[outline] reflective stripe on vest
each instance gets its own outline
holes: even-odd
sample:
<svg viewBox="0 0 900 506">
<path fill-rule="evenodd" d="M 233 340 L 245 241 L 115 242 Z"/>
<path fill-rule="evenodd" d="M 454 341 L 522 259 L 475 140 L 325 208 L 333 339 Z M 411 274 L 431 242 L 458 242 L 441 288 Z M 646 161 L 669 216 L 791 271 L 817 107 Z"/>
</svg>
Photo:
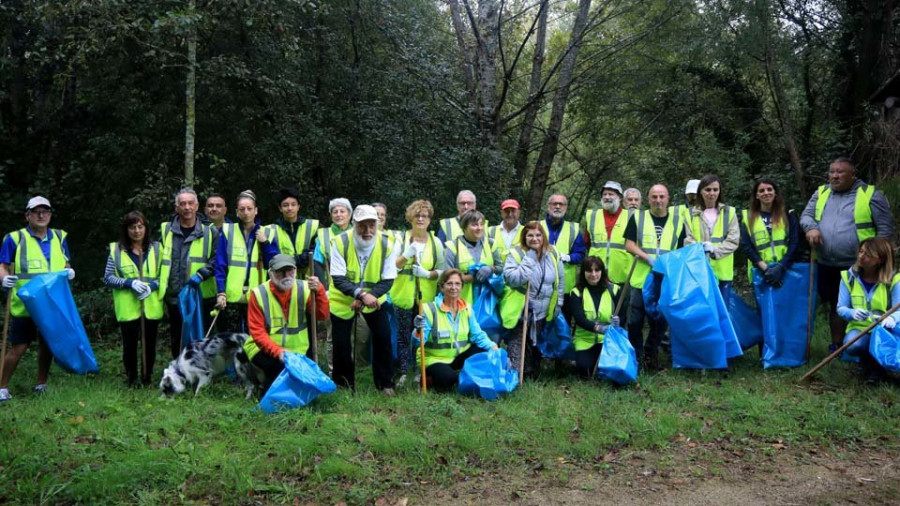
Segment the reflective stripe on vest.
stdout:
<svg viewBox="0 0 900 506">
<path fill-rule="evenodd" d="M 504 263 L 511 248 L 519 244 L 523 227 L 521 224 L 517 224 L 515 234 L 511 245 L 507 245 L 505 241 L 504 232 L 501 224 L 488 228 L 487 235 L 491 243 L 493 250 L 497 252 Z"/>
<path fill-rule="evenodd" d="M 637 215 L 636 240 L 637 246 L 650 256 L 654 258 L 671 251 L 675 250 L 684 225 L 680 213 L 676 212 L 674 208 L 670 207 L 667 210 L 667 217 L 661 237 L 657 239 L 651 213 L 647 210 L 642 211 Z M 632 288 L 642 288 L 646 278 L 652 269 L 646 261 L 637 261 L 630 282 Z M 650 227 L 645 227 L 646 221 L 650 221 Z"/>
<path fill-rule="evenodd" d="M 726 240 L 731 219 L 734 218 L 735 208 L 726 205 L 721 208 L 716 221 L 710 234 L 709 242 L 713 244 L 721 244 Z M 724 257 L 718 258 L 707 257 L 713 271 L 719 281 L 733 281 L 733 264 L 734 256 L 733 253 Z M 702 222 L 703 218 L 702 213 L 692 216 L 691 227 L 691 231 L 695 241 L 699 243 L 703 241 L 702 236 Z"/>
<path fill-rule="evenodd" d="M 112 293 L 116 318 L 120 322 L 133 321 L 139 319 L 141 315 L 141 306 L 143 305 L 144 315 L 148 320 L 162 320 L 163 312 L 162 296 L 158 288 L 142 301 L 139 301 L 134 291 L 126 286 L 122 288 L 113 288 Z M 118 243 L 110 243 L 110 257 L 113 261 L 115 266 L 115 275 L 120 278 L 129 279 L 143 278 L 144 282 L 158 281 L 160 262 L 160 243 L 152 242 L 143 261 L 142 275 L 138 275 L 138 268 L 127 253 L 122 251 Z"/>
<path fill-rule="evenodd" d="M 625 283 L 633 256 L 626 251 L 624 234 L 631 212 L 620 212 L 613 227 L 611 236 L 607 234 L 603 209 L 588 210 L 585 219 L 585 223 L 591 238 L 591 244 L 588 252 L 588 256 L 594 256 L 603 260 L 608 272 L 608 277 L 613 283 L 620 284 Z"/>
<path fill-rule="evenodd" d="M 29 317 L 27 309 L 17 294 L 18 290 L 37 275 L 52 272 L 59 272 L 66 268 L 67 259 L 62 248 L 62 243 L 67 235 L 64 231 L 57 229 L 48 229 L 50 244 L 50 257 L 49 262 L 44 255 L 38 242 L 29 232 L 27 228 L 23 228 L 9 235 L 16 246 L 14 262 L 14 272 L 9 273 L 18 276 L 18 280 L 11 291 L 10 314 L 17 317 Z"/>
<path fill-rule="evenodd" d="M 561 228 L 555 244 L 553 244 L 559 254 L 570 254 L 580 231 L 580 225 L 574 222 L 566 221 Z M 565 263 L 563 264 L 565 280 L 564 293 L 568 293 L 575 287 L 579 266 L 574 264 Z M 546 238 L 549 240 L 550 234 L 546 219 L 540 222 Z"/>
<path fill-rule="evenodd" d="M 266 329 L 272 340 L 288 351 L 305 355 L 309 346 L 306 313 L 306 308 L 311 295 L 306 289 L 306 282 L 296 279 L 288 305 L 289 313 L 286 323 L 281 305 L 277 298 L 271 291 L 270 283 L 266 283 L 253 288 L 252 292 L 263 313 Z M 253 339 L 247 339 L 244 344 L 244 348 L 249 360 L 260 351 Z"/>
<path fill-rule="evenodd" d="M 443 232 L 445 237 L 445 241 L 452 241 L 456 239 L 462 234 L 462 230 L 459 224 L 458 218 L 454 217 L 455 218 L 448 218 L 440 220 L 440 228 Z"/>
<path fill-rule="evenodd" d="M 267 273 L 261 263 L 259 242 L 254 238 L 252 248 L 248 255 L 245 238 L 239 224 L 226 224 L 222 232 L 227 243 L 227 270 L 225 284 L 226 301 L 230 303 L 247 303 L 246 292 L 263 283 L 267 280 Z"/>
<path fill-rule="evenodd" d="M 861 242 L 868 238 L 875 237 L 876 232 L 871 210 L 870 203 L 875 190 L 874 185 L 863 184 L 856 190 L 854 202 L 854 221 L 856 228 L 858 241 Z M 830 185 L 822 185 L 817 189 L 818 196 L 815 211 L 815 219 L 818 223 L 821 220 L 824 210 L 831 193 L 831 189 Z"/>
<path fill-rule="evenodd" d="M 371 289 L 380 281 L 382 272 L 393 241 L 391 236 L 380 231 L 376 232 L 375 245 L 365 267 L 365 272 L 359 272 L 360 268 L 359 261 L 353 241 L 353 229 L 339 235 L 332 240 L 332 247 L 340 246 L 345 262 L 347 279 L 354 284 Z M 331 278 L 329 287 L 330 309 L 332 314 L 344 319 L 352 319 L 355 312 L 350 308 L 354 298 L 343 293 L 335 285 Z M 379 306 L 385 303 L 387 298 L 387 292 L 378 298 Z M 378 309 L 364 307 L 362 313 L 372 313 Z"/>
<path fill-rule="evenodd" d="M 207 260 L 212 254 L 212 239 L 213 229 L 209 225 L 201 224 L 202 239 L 190 241 L 187 259 L 188 265 L 185 281 L 202 268 L 206 266 Z M 162 253 L 160 275 L 160 292 L 164 298 L 168 285 L 168 281 L 171 271 L 171 262 L 173 234 L 171 222 L 163 222 L 161 226 L 161 241 Z M 200 284 L 202 298 L 211 298 L 216 296 L 217 290 L 214 276 L 211 275 Z"/>
<path fill-rule="evenodd" d="M 416 278 L 413 273 L 413 260 L 408 260 L 403 269 L 399 271 L 390 291 L 392 303 L 397 307 L 404 309 L 412 309 L 415 302 L 416 283 L 419 283 L 419 297 L 422 302 L 432 302 L 437 294 L 437 279 Z M 437 239 L 432 233 L 428 233 L 426 245 L 423 251 L 420 265 L 425 269 L 430 271 L 435 270 L 438 260 Z M 396 246 L 405 250 L 412 239 L 412 231 L 405 231 L 402 236 L 402 246 Z"/>
<path fill-rule="evenodd" d="M 464 273 L 468 273 L 469 266 L 479 262 L 487 266 L 494 267 L 493 258 L 493 251 L 489 240 L 482 238 L 480 242 L 482 249 L 481 255 L 477 261 L 473 257 L 465 241 L 464 236 L 461 235 L 454 240 L 446 242 L 446 246 L 456 255 L 457 263 L 457 268 Z M 471 308 L 474 303 L 473 286 L 475 281 L 468 283 L 464 283 L 460 296 Z"/>
<path fill-rule="evenodd" d="M 841 275 L 842 283 L 846 286 L 850 296 L 850 307 L 857 309 L 864 309 L 870 312 L 870 316 L 864 321 L 850 321 L 847 325 L 847 331 L 854 330 L 862 330 L 875 321 L 893 305 L 890 297 L 890 290 L 900 279 L 900 274 L 893 274 L 890 288 L 879 281 L 872 289 L 871 299 L 868 298 L 866 290 L 862 283 L 857 280 L 856 275 L 851 275 L 850 271 L 843 271 Z"/>
<path fill-rule="evenodd" d="M 764 262 L 771 263 L 780 261 L 785 255 L 787 251 L 787 238 L 789 217 L 786 215 L 783 222 L 775 223 L 771 222 L 771 232 L 766 227 L 761 217 L 757 216 L 751 228 L 749 222 L 749 214 L 748 210 L 742 210 L 742 223 L 755 248 Z M 748 278 L 752 285 L 752 270 L 753 266 L 752 261 L 748 260 Z"/>
<path fill-rule="evenodd" d="M 511 329 L 515 327 L 522 317 L 524 312 L 527 286 L 513 287 L 507 284 L 504 288 L 503 296 L 500 302 L 500 314 L 504 328 Z M 558 270 L 556 266 L 559 262 L 559 255 L 553 247 L 547 252 L 553 260 L 555 277 L 552 287 L 552 294 L 550 298 L 546 319 L 548 321 L 552 320 L 555 310 L 558 298 L 557 293 L 560 280 Z M 510 250 L 510 256 L 520 265 L 523 261 L 526 253 L 518 246 Z"/>
<path fill-rule="evenodd" d="M 576 296 L 581 295 L 582 299 L 582 305 L 586 319 L 596 323 L 609 324 L 613 311 L 615 295 L 618 291 L 618 287 L 614 285 L 611 286 L 607 285 L 606 289 L 602 293 L 599 305 L 599 314 L 589 290 L 586 286 L 583 290 L 576 289 L 571 293 Z M 593 332 L 576 325 L 573 342 L 575 351 L 581 351 L 589 349 L 595 345 L 603 342 L 604 338 L 604 334 Z"/>
<path fill-rule="evenodd" d="M 456 356 L 468 350 L 471 345 L 469 338 L 468 308 L 457 310 L 457 326 L 455 330 L 449 317 L 445 312 L 439 310 L 434 302 L 423 305 L 423 313 L 431 325 L 431 336 L 424 344 L 425 352 L 425 363 L 426 367 L 436 363 L 452 363 Z"/>
</svg>

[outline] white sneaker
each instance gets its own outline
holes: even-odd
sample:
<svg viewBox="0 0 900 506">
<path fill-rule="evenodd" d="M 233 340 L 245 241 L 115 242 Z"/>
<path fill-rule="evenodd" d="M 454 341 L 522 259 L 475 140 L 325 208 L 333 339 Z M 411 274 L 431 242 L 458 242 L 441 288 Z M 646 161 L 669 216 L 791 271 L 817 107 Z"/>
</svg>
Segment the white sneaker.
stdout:
<svg viewBox="0 0 900 506">
<path fill-rule="evenodd" d="M 407 379 L 407 374 L 402 374 L 395 383 L 396 388 L 401 388 L 406 383 Z"/>
<path fill-rule="evenodd" d="M 37 384 L 33 389 L 34 394 L 38 395 L 42 395 L 46 393 L 47 391 L 47 385 L 44 383 L 40 383 L 42 384 Z"/>
<path fill-rule="evenodd" d="M 3 402 L 8 401 L 12 399 L 12 397 L 7 388 L 4 388 L 0 389 L 0 402 Z"/>
</svg>

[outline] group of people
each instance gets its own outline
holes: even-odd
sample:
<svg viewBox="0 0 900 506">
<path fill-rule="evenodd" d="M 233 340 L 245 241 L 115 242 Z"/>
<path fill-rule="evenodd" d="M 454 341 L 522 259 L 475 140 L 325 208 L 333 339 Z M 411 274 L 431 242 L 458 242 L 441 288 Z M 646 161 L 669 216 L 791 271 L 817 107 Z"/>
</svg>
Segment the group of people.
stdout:
<svg viewBox="0 0 900 506">
<path fill-rule="evenodd" d="M 388 395 L 411 374 L 420 344 L 424 349 L 425 379 L 437 390 L 453 389 L 464 360 L 476 352 L 501 346 L 482 329 L 472 307 L 480 291 L 503 286 L 497 313 L 510 337 L 505 343 L 512 365 L 523 359 L 525 375 L 537 374 L 542 360 L 539 344 L 543 327 L 561 317 L 572 325 L 576 369 L 581 376 L 591 377 L 609 325 L 624 325 L 642 367 L 658 368 L 660 345 L 667 329 L 665 319 L 647 314 L 641 288 L 658 257 L 695 242 L 702 245 L 726 303 L 731 294 L 735 251 L 740 247 L 767 284 L 778 289 L 799 254 L 801 230 L 817 256 L 819 296 L 829 307 L 832 350 L 900 300 L 891 244 L 894 223 L 885 196 L 857 178 L 850 158 L 838 158 L 829 166 L 829 183 L 818 188 L 799 217 L 787 207 L 774 179 L 760 179 L 753 185 L 747 209 L 740 212 L 723 201 L 723 182 L 713 174 L 687 183 L 685 204 L 671 205 L 668 188 L 660 183 L 648 189 L 644 210 L 640 191 L 610 181 L 603 185 L 599 208 L 588 210 L 581 221 L 567 220 L 568 200 L 564 194 L 551 194 L 543 220 L 520 223 L 520 204 L 511 198 L 500 203 L 501 222 L 489 227 L 471 190 L 457 194 L 457 216 L 436 220 L 431 202 L 417 199 L 406 208 L 406 231 L 385 230 L 387 207 L 379 203 L 352 206 L 347 198 L 329 201 L 330 225 L 300 215 L 300 196 L 294 188 L 282 189 L 277 203 L 280 216 L 270 225 L 261 225 L 255 193 L 247 189 L 235 199 L 237 222 L 230 221 L 225 197 L 210 194 L 201 215 L 197 193 L 186 187 L 174 196 L 174 220 L 159 225 L 159 241 L 151 240 L 151 224 L 136 210 L 124 215 L 117 240 L 111 243 L 103 282 L 112 289 L 116 317 L 121 326 L 125 377 L 130 385 L 151 382 L 159 323 L 167 314 L 172 356 L 182 349 L 180 291 L 187 285 L 203 294 L 205 326 L 211 326 L 213 309 L 220 311 L 217 329 L 250 334 L 244 348 L 267 388 L 283 368 L 284 352 L 308 354 L 313 338 L 322 343 L 332 377 L 339 386 L 355 388 L 354 334 L 367 328 L 371 338 L 371 361 L 374 387 Z M 11 297 L 10 347 L 0 381 L 0 400 L 11 399 L 7 386 L 28 343 L 38 340 L 38 392 L 44 392 L 51 359 L 49 350 L 15 291 L 37 274 L 65 270 L 74 278 L 65 231 L 49 228 L 53 208 L 45 197 L 30 198 L 25 209 L 26 227 L 6 235 L 0 248 L 0 281 Z M 869 377 L 880 373 L 863 339 L 850 348 Z M 893 328 L 900 316 L 883 319 L 882 326 Z M 622 297 L 628 297 L 628 311 L 618 315 Z M 391 335 L 395 333 L 399 358 L 395 362 Z M 138 349 L 145 351 L 138 371 Z"/>
</svg>

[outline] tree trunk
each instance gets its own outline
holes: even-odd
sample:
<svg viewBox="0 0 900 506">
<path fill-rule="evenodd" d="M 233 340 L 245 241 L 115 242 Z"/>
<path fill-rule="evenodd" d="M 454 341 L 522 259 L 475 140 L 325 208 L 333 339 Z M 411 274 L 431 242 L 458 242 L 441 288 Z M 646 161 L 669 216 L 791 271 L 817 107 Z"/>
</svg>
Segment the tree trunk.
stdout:
<svg viewBox="0 0 900 506">
<path fill-rule="evenodd" d="M 194 0 L 189 0 L 189 10 L 192 16 L 191 25 L 187 38 L 187 50 L 188 70 L 186 80 L 185 96 L 186 102 L 184 164 L 184 185 L 189 186 L 194 185 L 194 166 L 195 116 L 195 96 L 197 52 L 197 34 L 196 21 L 194 17 L 196 4 Z"/>
<path fill-rule="evenodd" d="M 558 78 L 558 86 L 554 96 L 550 121 L 544 141 L 532 176 L 531 183 L 525 205 L 529 219 L 536 219 L 540 213 L 544 193 L 549 174 L 557 149 L 570 87 L 572 83 L 575 64 L 586 31 L 591 0 L 580 0 L 578 12 L 571 33 L 568 51 L 560 67 Z"/>
<path fill-rule="evenodd" d="M 471 48 L 468 40 L 466 27 L 463 21 L 460 6 L 458 0 L 449 0 L 449 7 L 451 15 L 452 24 L 459 48 L 461 57 L 461 61 L 468 101 L 469 110 L 474 110 L 476 93 L 474 82 L 474 73 Z"/>
<path fill-rule="evenodd" d="M 528 157 L 531 147 L 531 140 L 534 121 L 540 108 L 540 100 L 536 96 L 541 92 L 542 78 L 541 74 L 544 60 L 548 14 L 549 10 L 549 0 L 542 0 L 539 10 L 537 29 L 527 101 L 528 105 L 523 120 L 514 160 L 514 173 L 511 188 L 512 197 L 520 201 L 524 194 L 524 187 L 525 175 L 528 165 Z"/>
<path fill-rule="evenodd" d="M 496 107 L 497 81 L 497 71 L 496 64 L 499 41 L 499 7 L 497 2 L 493 0 L 480 0 L 478 4 L 477 20 L 473 29 L 476 36 L 476 87 L 477 91 L 475 112 L 481 135 L 482 144 L 493 151 L 498 150 L 500 146 L 500 131 Z"/>
</svg>

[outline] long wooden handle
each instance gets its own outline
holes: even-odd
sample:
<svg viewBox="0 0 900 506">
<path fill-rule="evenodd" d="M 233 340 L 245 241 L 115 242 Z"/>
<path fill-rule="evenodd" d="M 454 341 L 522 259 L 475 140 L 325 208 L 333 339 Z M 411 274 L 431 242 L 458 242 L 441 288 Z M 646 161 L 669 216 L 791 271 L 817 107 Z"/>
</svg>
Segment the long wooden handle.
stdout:
<svg viewBox="0 0 900 506">
<path fill-rule="evenodd" d="M 2 341 L 2 349 L 0 349 L 0 378 L 2 378 L 4 372 L 6 353 L 9 326 L 12 294 L 12 290 L 8 292 L 5 306 L 5 310 Z"/>
<path fill-rule="evenodd" d="M 317 291 L 310 294 L 311 298 L 310 305 L 311 312 L 310 325 L 307 327 L 312 329 L 312 333 L 309 336 L 309 344 L 313 357 L 314 362 L 318 365 L 317 340 L 316 297 Z M 309 255 L 309 262 L 312 266 L 313 259 L 313 255 L 312 251 Z"/>
<path fill-rule="evenodd" d="M 142 380 L 149 379 L 149 373 L 147 359 L 147 351 L 145 325 L 145 304 L 143 299 L 139 300 L 140 306 L 140 334 L 142 354 Z M 139 280 L 143 283 L 143 266 L 144 252 L 142 247 L 139 257 L 139 264 L 138 268 Z"/>
<path fill-rule="evenodd" d="M 419 359 L 420 365 L 421 391 L 422 395 L 427 394 L 427 387 L 424 340 L 424 332 L 420 329 L 416 329 L 416 334 L 419 340 Z M 414 284 L 415 288 L 414 297 L 414 301 L 417 306 L 417 316 L 422 315 L 422 307 L 420 286 L 420 282 L 417 277 Z"/>
<path fill-rule="evenodd" d="M 525 357 L 526 339 L 528 328 L 528 315 L 530 300 L 530 280 L 526 286 L 526 296 L 523 314 L 523 328 L 521 342 L 520 356 L 518 369 L 520 385 L 524 383 L 524 369 Z"/>
<path fill-rule="evenodd" d="M 630 279 L 632 276 L 638 261 L 638 257 L 634 257 L 630 268 L 629 273 L 624 284 L 625 284 L 617 302 L 614 312 L 613 316 L 618 316 L 620 312 L 623 302 L 631 287 L 630 283 Z"/>
<path fill-rule="evenodd" d="M 814 246 L 811 249 L 809 264 L 809 278 L 808 299 L 807 322 L 806 351 L 806 361 L 809 362 L 812 336 L 814 313 L 813 297 L 814 283 L 814 270 L 816 255 L 816 250 Z"/>
<path fill-rule="evenodd" d="M 845 343 L 836 350 L 798 380 L 801 382 L 807 379 L 816 372 L 839 356 L 845 350 L 872 330 L 875 326 L 879 324 L 891 314 L 900 309 L 900 302 L 892 307 L 880 317 L 865 328 L 861 332 Z"/>
</svg>

